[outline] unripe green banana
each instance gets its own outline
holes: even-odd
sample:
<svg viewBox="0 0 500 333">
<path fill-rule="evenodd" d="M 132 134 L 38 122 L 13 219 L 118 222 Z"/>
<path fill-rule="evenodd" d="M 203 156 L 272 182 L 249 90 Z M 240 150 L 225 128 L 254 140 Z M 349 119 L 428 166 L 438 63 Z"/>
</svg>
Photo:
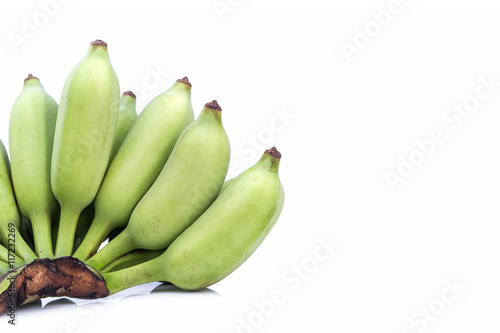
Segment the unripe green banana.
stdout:
<svg viewBox="0 0 500 333">
<path fill-rule="evenodd" d="M 89 50 L 85 57 L 72 71 L 69 75 L 64 86 L 59 107 L 55 132 L 51 171 L 51 179 L 53 192 L 62 207 L 55 253 L 57 257 L 71 255 L 73 249 L 75 232 L 81 211 L 92 202 L 96 195 L 105 173 L 109 162 L 118 115 L 120 92 L 118 79 L 110 62 L 106 43 L 99 41 L 91 42 Z"/>
<path fill-rule="evenodd" d="M 135 121 L 137 117 L 136 108 L 136 97 L 134 93 L 129 91 L 123 93 L 120 100 L 120 104 L 117 124 L 114 137 L 111 155 L 109 163 L 111 163 L 115 156 L 125 137 Z M 79 219 L 76 231 L 76 236 L 78 239 L 78 244 L 75 248 L 79 246 L 85 237 L 91 225 L 95 215 L 94 202 L 93 202 L 83 210 Z"/>
<path fill-rule="evenodd" d="M 4 246 L 0 244 L 0 261 L 7 262 L 8 262 L 8 251 Z"/>
<path fill-rule="evenodd" d="M 12 176 L 12 181 L 20 212 L 26 218 L 31 221 L 36 254 L 41 258 L 53 258 L 51 235 L 51 220 L 56 215 L 59 209 L 59 205 L 52 192 L 50 180 L 50 167 L 58 107 L 57 103 L 45 90 L 38 79 L 30 74 L 25 80 L 22 92 L 15 101 L 12 108 L 9 125 L 9 141 Z"/>
<path fill-rule="evenodd" d="M 0 262 L 0 278 L 7 273 L 10 269 L 10 265 L 8 263 L 1 261 Z"/>
<path fill-rule="evenodd" d="M 137 265 L 153 259 L 163 254 L 164 250 L 135 250 L 128 253 L 115 260 L 99 272 L 109 272 L 116 271 Z"/>
<path fill-rule="evenodd" d="M 99 247 L 113 229 L 124 227 L 127 223 L 134 208 L 154 182 L 165 165 L 179 137 L 189 124 L 193 122 L 194 116 L 191 101 L 191 85 L 186 77 L 176 81 L 172 87 L 152 100 L 140 114 L 125 138 L 108 170 L 94 202 L 95 216 L 86 236 L 74 255 L 78 259 L 85 260 L 95 253 Z"/>
<path fill-rule="evenodd" d="M 2 276 L 8 272 L 13 270 L 16 268 L 25 264 L 25 262 L 17 256 L 11 253 L 9 254 L 7 249 L 4 247 L 0 245 L 0 281 L 2 277 Z"/>
<path fill-rule="evenodd" d="M 219 193 L 227 173 L 230 156 L 230 148 L 229 141 L 221 122 L 221 109 L 216 101 L 206 104 L 197 120 L 186 129 L 179 139 L 170 157 L 158 178 L 134 209 L 129 222 L 123 232 L 105 246 L 94 256 L 87 261 L 89 265 L 99 270 L 122 255 L 135 249 L 159 250 L 167 248 L 171 242 L 202 214 L 215 199 Z"/>
<path fill-rule="evenodd" d="M 25 263 L 23 260 L 13 253 L 8 251 L 3 245 L 0 245 L 0 260 L 13 266 L 13 267 L 17 267 Z"/>
<path fill-rule="evenodd" d="M 268 234 L 281 213 L 284 201 L 284 193 L 278 174 L 281 155 L 274 147 L 265 153 L 258 163 L 241 174 L 223 191 L 211 206 L 158 257 L 144 263 L 121 270 L 102 274 L 106 282 L 111 294 L 139 284 L 157 281 L 168 281 L 180 288 L 188 290 L 195 290 L 207 287 L 221 280 L 241 265 L 257 248 Z"/>
<path fill-rule="evenodd" d="M 232 178 L 232 179 L 225 181 L 222 187 L 219 195 L 233 182 L 235 182 L 233 181 L 237 178 Z"/>
<path fill-rule="evenodd" d="M 123 93 L 121 98 L 117 124 L 114 137 L 111 155 L 109 163 L 111 163 L 115 156 L 125 137 L 135 121 L 137 117 L 136 108 L 136 97 L 134 93 L 129 91 Z M 83 210 L 80 216 L 76 230 L 77 244 L 76 248 L 81 244 L 91 225 L 95 215 L 94 202 L 93 202 Z"/>
<path fill-rule="evenodd" d="M 119 148 L 123 142 L 127 134 L 134 123 L 137 117 L 136 106 L 136 97 L 134 93 L 129 91 L 123 93 L 120 102 L 117 124 L 114 137 L 111 155 L 110 159 L 110 163 L 114 158 Z"/>
<path fill-rule="evenodd" d="M 14 194 L 12 185 L 10 165 L 7 153 L 2 141 L 0 139 L 0 243 L 2 244 L 8 249 L 13 251 L 26 262 L 29 263 L 37 258 L 36 254 L 31 249 L 22 237 L 19 231 L 21 224 L 21 217 Z"/>
</svg>

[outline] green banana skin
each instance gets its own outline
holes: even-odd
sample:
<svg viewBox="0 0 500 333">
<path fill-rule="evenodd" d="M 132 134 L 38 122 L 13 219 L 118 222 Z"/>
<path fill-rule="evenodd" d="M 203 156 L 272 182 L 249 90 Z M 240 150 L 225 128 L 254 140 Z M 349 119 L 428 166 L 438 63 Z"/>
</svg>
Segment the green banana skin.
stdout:
<svg viewBox="0 0 500 333">
<path fill-rule="evenodd" d="M 127 134 L 115 157 L 110 165 L 94 203 L 95 217 L 86 236 L 74 255 L 77 258 L 84 261 L 94 254 L 112 230 L 126 226 L 134 208 L 155 181 L 165 165 L 178 139 L 187 126 L 193 122 L 194 116 L 191 100 L 191 85 L 186 77 L 176 81 L 172 87 L 152 100 L 140 114 Z"/>
<path fill-rule="evenodd" d="M 7 273 L 10 269 L 10 265 L 2 261 L 0 261 L 0 277 Z"/>
<path fill-rule="evenodd" d="M 236 178 L 232 178 L 232 179 L 225 181 L 220 191 L 219 195 L 232 183 L 233 183 Z"/>
<path fill-rule="evenodd" d="M 15 249 L 15 253 L 26 262 L 30 262 L 38 258 L 36 255 L 22 237 L 19 231 L 21 227 L 21 216 L 19 212 L 12 185 L 10 165 L 7 153 L 2 141 L 0 139 L 0 243 L 4 245 L 7 249 Z"/>
<path fill-rule="evenodd" d="M 100 271 L 101 273 L 106 272 L 111 272 L 116 271 L 137 265 L 153 259 L 163 254 L 164 250 L 136 250 L 126 254 L 110 263 L 110 264 Z"/>
<path fill-rule="evenodd" d="M 15 101 L 10 115 L 9 130 L 10 161 L 12 172 L 12 181 L 20 212 L 26 219 L 30 220 L 33 227 L 33 234 L 36 255 L 41 258 L 53 258 L 53 253 L 51 237 L 51 220 L 57 213 L 59 205 L 52 192 L 50 181 L 50 166 L 58 108 L 58 104 L 45 90 L 38 79 L 30 74 L 24 82 L 23 91 Z"/>
<path fill-rule="evenodd" d="M 8 250 L 2 245 L 0 245 L 0 261 L 2 261 L 6 263 L 8 262 Z"/>
<path fill-rule="evenodd" d="M 126 135 L 137 118 L 136 105 L 136 97 L 134 93 L 129 91 L 123 93 L 120 101 L 120 105 L 118 117 L 109 163 L 110 165 L 114 158 Z M 80 215 L 76 231 L 75 244 L 74 248 L 77 249 L 85 237 L 93 221 L 95 214 L 94 201 L 90 205 L 85 208 Z"/>
<path fill-rule="evenodd" d="M 258 163 L 238 176 L 220 195 L 212 205 L 184 232 L 173 242 L 161 256 L 142 264 L 114 272 L 102 273 L 108 288 L 112 294 L 136 285 L 157 281 L 167 281 L 184 290 L 196 290 L 205 288 L 221 280 L 241 265 L 257 248 L 269 233 L 280 215 L 284 202 L 284 192 L 278 174 L 279 162 L 282 155 L 274 148 L 267 151 Z"/>
<path fill-rule="evenodd" d="M 64 86 L 58 111 L 54 141 L 51 171 L 51 181 L 54 194 L 61 206 L 61 213 L 55 253 L 56 257 L 71 255 L 73 249 L 75 232 L 81 211 L 93 201 L 104 177 L 109 162 L 118 115 L 120 90 L 117 76 L 110 62 L 106 43 L 99 41 L 91 42 L 89 50 L 84 58 L 72 71 L 69 75 Z"/>
<path fill-rule="evenodd" d="M 134 93 L 129 91 L 123 93 L 121 98 L 117 124 L 114 137 L 111 155 L 109 162 L 110 164 L 115 156 L 124 139 L 137 117 L 136 106 L 136 97 Z M 79 219 L 76 231 L 76 236 L 78 240 L 75 244 L 75 250 L 81 244 L 91 225 L 95 215 L 94 203 L 92 201 L 92 204 L 86 207 L 82 212 Z"/>
<path fill-rule="evenodd" d="M 14 254 L 10 253 L 10 256 L 7 250 L 2 246 L 0 246 L 0 280 L 3 275 L 18 268 L 18 267 L 26 265 L 24 261 Z"/>
<path fill-rule="evenodd" d="M 75 233 L 73 245 L 73 249 L 76 249 L 80 244 L 88 229 L 93 218 L 94 214 L 93 204 L 92 204 L 83 209 L 80 215 Z M 56 246 L 55 239 L 56 241 L 59 228 L 59 219 L 53 221 L 51 231 L 53 243 L 54 249 Z"/>
<path fill-rule="evenodd" d="M 214 101 L 206 104 L 197 120 L 186 129 L 179 139 L 170 157 L 157 180 L 135 208 L 124 231 L 100 250 L 97 254 L 90 258 L 86 263 L 99 270 L 120 256 L 134 249 L 158 250 L 165 249 L 191 224 L 205 211 L 216 198 L 223 184 L 229 166 L 230 152 L 230 144 L 221 120 L 221 107 Z"/>
<path fill-rule="evenodd" d="M 23 260 L 13 253 L 8 251 L 4 246 L 0 245 L 0 261 L 6 263 L 15 267 L 25 264 Z"/>
<path fill-rule="evenodd" d="M 134 123 L 137 118 L 136 105 L 136 97 L 134 93 L 130 91 L 127 91 L 122 94 L 120 101 L 120 105 L 117 124 L 115 132 L 110 160 L 110 163 L 114 158 L 119 148 L 123 142 L 128 132 Z"/>
</svg>

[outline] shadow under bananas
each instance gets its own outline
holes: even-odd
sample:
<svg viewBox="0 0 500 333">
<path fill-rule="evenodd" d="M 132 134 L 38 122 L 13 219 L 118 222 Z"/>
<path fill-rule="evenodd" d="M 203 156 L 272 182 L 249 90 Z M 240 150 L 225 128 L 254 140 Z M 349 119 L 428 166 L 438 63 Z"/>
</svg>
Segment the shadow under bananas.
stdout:
<svg viewBox="0 0 500 333">
<path fill-rule="evenodd" d="M 199 295 L 201 294 L 206 295 L 211 295 L 217 297 L 223 297 L 222 295 L 211 289 L 207 288 L 201 289 L 202 290 L 190 291 L 181 289 L 170 283 L 166 282 L 163 283 L 159 285 L 151 291 L 151 294 L 170 293 L 196 294 Z"/>
</svg>

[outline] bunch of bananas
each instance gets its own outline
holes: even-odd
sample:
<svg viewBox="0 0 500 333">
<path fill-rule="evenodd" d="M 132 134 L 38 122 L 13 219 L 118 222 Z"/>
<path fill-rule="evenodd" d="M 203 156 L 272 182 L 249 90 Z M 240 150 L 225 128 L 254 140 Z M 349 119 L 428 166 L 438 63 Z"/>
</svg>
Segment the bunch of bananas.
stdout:
<svg viewBox="0 0 500 333">
<path fill-rule="evenodd" d="M 84 58 L 70 73 L 65 83 L 59 104 L 45 91 L 38 78 L 29 75 L 20 96 L 15 100 L 10 116 L 9 131 L 10 160 L 1 140 L 0 172 L 0 313 L 5 312 L 13 303 L 17 306 L 46 296 L 67 296 L 85 298 L 105 297 L 136 285 L 157 281 L 169 282 L 185 290 L 201 289 L 220 281 L 243 263 L 255 250 L 267 235 L 280 215 L 284 201 L 284 192 L 278 174 L 281 155 L 274 147 L 265 151 L 258 162 L 235 178 L 225 181 L 230 161 L 230 144 L 221 120 L 221 108 L 215 100 L 206 104 L 195 121 L 191 100 L 191 84 L 187 78 L 177 80 L 171 88 L 156 97 L 137 116 L 135 95 L 131 92 L 120 93 L 118 78 L 110 62 L 106 43 L 99 40 L 92 42 Z"/>
</svg>

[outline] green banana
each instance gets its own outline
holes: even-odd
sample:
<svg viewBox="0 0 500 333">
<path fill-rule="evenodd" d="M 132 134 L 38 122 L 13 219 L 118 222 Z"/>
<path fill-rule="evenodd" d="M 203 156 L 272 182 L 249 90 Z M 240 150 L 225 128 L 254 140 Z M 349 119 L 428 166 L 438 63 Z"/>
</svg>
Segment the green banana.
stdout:
<svg viewBox="0 0 500 333">
<path fill-rule="evenodd" d="M 0 245 L 0 261 L 7 262 L 8 262 L 8 250 L 2 245 Z"/>
<path fill-rule="evenodd" d="M 13 267 L 17 267 L 25 263 L 23 260 L 13 253 L 8 251 L 4 246 L 0 245 L 0 260 L 13 266 Z"/>
<path fill-rule="evenodd" d="M 128 253 L 115 260 L 99 272 L 110 272 L 119 270 L 123 269 L 140 264 L 155 258 L 163 254 L 164 250 L 135 250 Z"/>
<path fill-rule="evenodd" d="M 1 277 L 6 274 L 6 273 L 10 271 L 10 265 L 8 263 L 1 261 L 0 262 L 0 277 Z"/>
<path fill-rule="evenodd" d="M 220 192 L 219 196 L 232 182 L 235 182 L 233 181 L 237 178 L 232 178 L 232 179 L 225 181 L 220 191 Z"/>
<path fill-rule="evenodd" d="M 132 91 L 128 91 L 123 93 L 120 102 L 120 106 L 118 116 L 117 124 L 114 137 L 111 153 L 110 162 L 114 159 L 119 148 L 123 142 L 128 132 L 134 123 L 137 117 L 136 106 L 136 96 Z"/>
<path fill-rule="evenodd" d="M 86 263 L 98 270 L 103 268 L 108 264 L 122 255 L 135 249 L 159 250 L 167 248 L 169 244 L 203 213 L 216 198 L 222 186 L 228 170 L 230 155 L 230 147 L 228 138 L 222 125 L 221 114 L 221 107 L 214 101 L 206 104 L 198 118 L 182 134 L 161 173 L 150 189 L 136 206 L 124 231 L 100 250 L 97 254 L 90 258 Z"/>
<path fill-rule="evenodd" d="M 221 280 L 241 265 L 257 248 L 268 234 L 280 215 L 284 202 L 284 192 L 278 175 L 279 163 L 282 155 L 274 148 L 266 151 L 258 163 L 241 174 L 225 189 L 215 201 L 194 223 L 173 242 L 161 256 L 141 264 L 117 271 L 102 273 L 111 294 L 136 285 L 157 281 L 167 281 L 185 290 L 198 290 L 209 286 Z"/>
<path fill-rule="evenodd" d="M 118 117 L 109 163 L 111 163 L 115 156 L 124 139 L 137 117 L 136 108 L 136 97 L 134 93 L 129 91 L 123 93 L 120 102 Z M 95 215 L 94 202 L 93 202 L 84 209 L 80 215 L 76 231 L 76 236 L 78 239 L 78 245 L 81 243 L 89 229 Z M 79 246 L 75 246 L 76 249 Z"/>
<path fill-rule="evenodd" d="M 136 108 L 136 97 L 134 93 L 130 91 L 127 91 L 122 94 L 115 133 L 113 141 L 111 156 L 109 162 L 110 164 L 115 156 L 126 135 L 137 117 Z M 79 240 L 79 244 L 83 240 L 94 218 L 95 213 L 94 204 L 93 202 L 83 210 L 79 219 L 76 231 L 76 235 Z"/>
<path fill-rule="evenodd" d="M 30 262 L 36 259 L 36 255 L 22 237 L 19 231 L 21 227 L 21 217 L 14 194 L 12 185 L 10 165 L 7 153 L 2 141 L 0 139 L 0 224 L 0 241 L 4 246 L 13 251 L 26 262 Z"/>
<path fill-rule="evenodd" d="M 92 42 L 87 54 L 69 75 L 64 86 L 59 107 L 55 132 L 51 171 L 51 181 L 54 194 L 61 206 L 61 213 L 55 253 L 57 257 L 71 255 L 73 249 L 75 232 L 81 211 L 93 201 L 101 184 L 109 162 L 118 115 L 120 92 L 118 78 L 110 62 L 106 43 L 99 41 Z"/>
<path fill-rule="evenodd" d="M 57 103 L 45 90 L 38 79 L 30 74 L 24 82 L 24 87 L 21 94 L 15 101 L 11 112 L 9 126 L 9 141 L 12 176 L 12 181 L 20 212 L 26 218 L 32 222 L 35 251 L 40 258 L 53 258 L 53 253 L 51 237 L 51 220 L 58 213 L 59 205 L 52 192 L 50 181 L 50 167 L 58 107 Z"/>
<path fill-rule="evenodd" d="M 193 122 L 194 116 L 191 101 L 191 85 L 186 77 L 176 81 L 172 87 L 152 100 L 141 113 L 128 133 L 119 149 L 108 170 L 94 202 L 95 216 L 86 236 L 74 255 L 78 259 L 85 260 L 95 253 L 111 231 L 126 225 L 134 208 L 155 181 L 168 159 L 179 137 L 189 124 Z"/>
</svg>

